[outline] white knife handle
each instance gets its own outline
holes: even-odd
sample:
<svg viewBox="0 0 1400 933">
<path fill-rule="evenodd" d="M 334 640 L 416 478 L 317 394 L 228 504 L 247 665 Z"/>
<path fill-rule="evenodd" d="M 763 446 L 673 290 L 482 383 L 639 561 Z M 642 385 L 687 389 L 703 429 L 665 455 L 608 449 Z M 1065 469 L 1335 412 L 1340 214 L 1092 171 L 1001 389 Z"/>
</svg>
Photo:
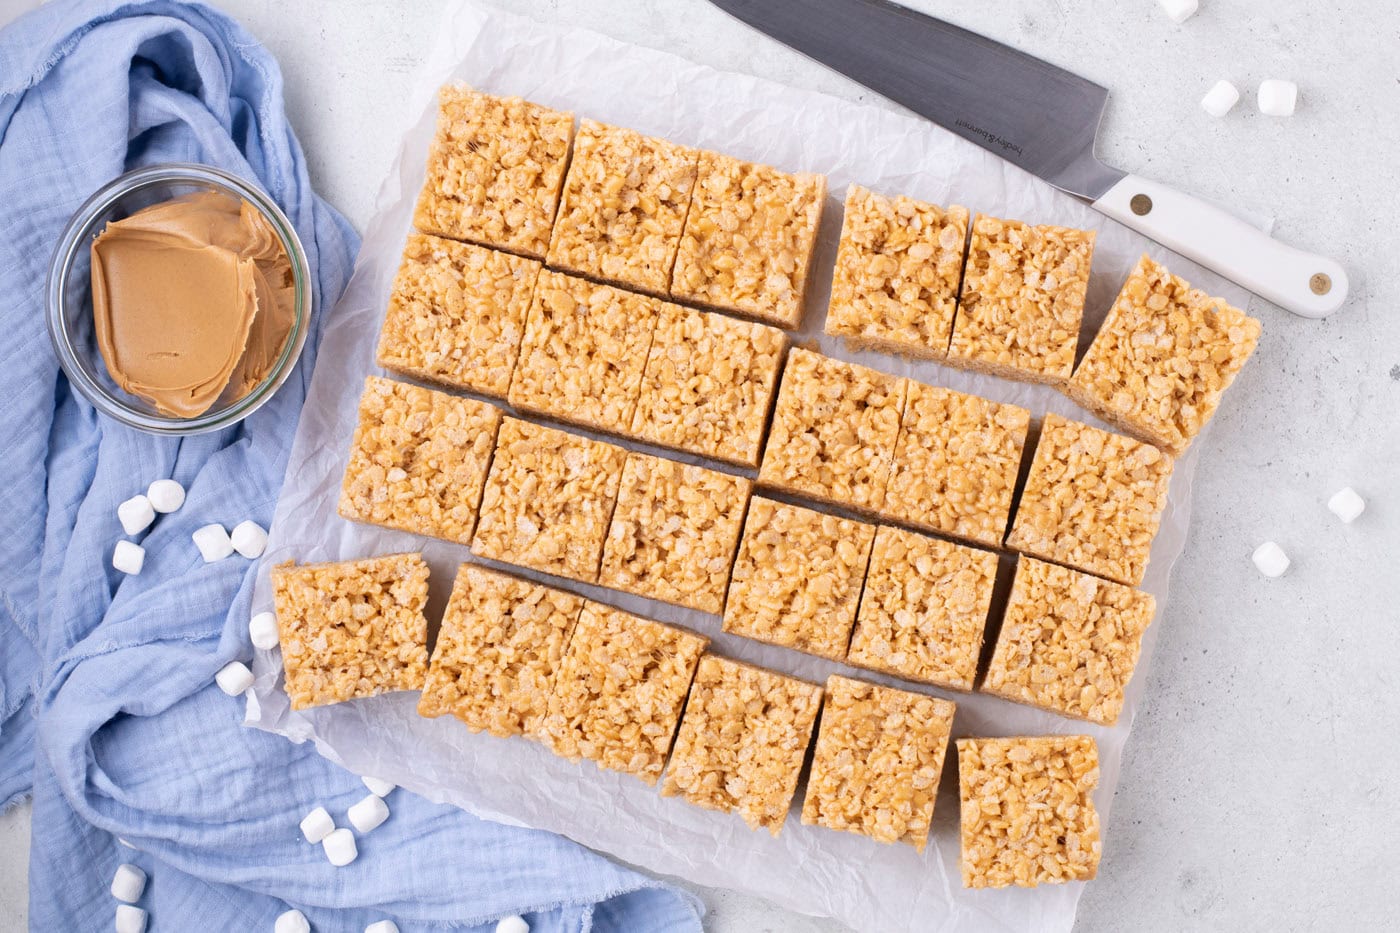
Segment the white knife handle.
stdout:
<svg viewBox="0 0 1400 933">
<path fill-rule="evenodd" d="M 1220 209 L 1163 184 L 1128 174 L 1092 205 L 1114 219 L 1209 268 L 1295 314 L 1310 318 L 1323 318 L 1339 308 L 1346 299 L 1349 287 L 1346 272 L 1337 262 L 1288 246 Z"/>
</svg>

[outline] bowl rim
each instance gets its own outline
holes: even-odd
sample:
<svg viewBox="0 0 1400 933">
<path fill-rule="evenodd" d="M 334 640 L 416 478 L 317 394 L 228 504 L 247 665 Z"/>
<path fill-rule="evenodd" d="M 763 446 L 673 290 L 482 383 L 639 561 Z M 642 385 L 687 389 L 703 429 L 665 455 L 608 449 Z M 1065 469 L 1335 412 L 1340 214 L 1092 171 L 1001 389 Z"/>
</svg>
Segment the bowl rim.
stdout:
<svg viewBox="0 0 1400 933">
<path fill-rule="evenodd" d="M 202 164 L 170 162 L 144 166 L 126 172 L 100 187 L 76 210 L 61 233 L 51 258 L 45 288 L 47 329 L 58 363 L 72 386 L 101 413 L 128 426 L 159 435 L 191 435 L 218 430 L 240 422 L 272 397 L 294 370 L 309 333 L 314 301 L 309 264 L 296 230 L 277 204 L 260 188 L 224 170 Z M 63 314 L 69 281 L 79 250 L 90 247 L 88 235 L 99 216 L 111 208 L 119 198 L 143 189 L 181 182 L 217 189 L 253 204 L 272 225 L 290 259 L 293 272 L 294 300 L 293 328 L 269 374 L 252 391 L 225 409 L 206 412 L 192 418 L 167 417 L 139 410 L 94 380 L 80 360 Z"/>
</svg>

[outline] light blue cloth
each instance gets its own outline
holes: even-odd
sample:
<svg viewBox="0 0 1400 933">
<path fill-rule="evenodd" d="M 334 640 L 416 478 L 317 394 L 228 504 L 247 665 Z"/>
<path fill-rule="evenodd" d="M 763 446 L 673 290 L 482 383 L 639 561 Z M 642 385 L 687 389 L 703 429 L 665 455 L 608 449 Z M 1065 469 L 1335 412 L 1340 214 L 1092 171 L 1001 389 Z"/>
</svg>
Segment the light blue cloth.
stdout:
<svg viewBox="0 0 1400 933">
<path fill-rule="evenodd" d="M 42 296 L 47 260 L 61 228 L 83 198 L 128 167 L 160 161 L 202 161 L 259 181 L 292 219 L 316 272 L 319 326 L 335 326 L 328 312 L 349 274 L 358 239 L 348 224 L 311 191 L 303 156 L 284 116 L 278 65 L 250 35 L 216 11 L 162 0 L 50 2 L 0 34 L 0 488 L 0 809 L 32 792 L 31 924 L 38 931 L 110 930 L 115 904 L 107 889 L 117 864 L 133 860 L 151 875 L 144 899 L 154 931 L 268 930 L 288 903 L 306 911 L 317 930 L 359 930 L 373 920 L 393 916 L 403 930 L 474 928 L 509 913 L 524 912 L 536 931 L 698 930 L 698 906 L 689 898 L 552 835 L 483 822 L 400 791 L 391 796 L 392 819 L 360 842 L 360 859 L 338 870 L 297 831 L 301 816 L 322 803 L 344 824 L 346 808 L 366 792 L 358 780 L 302 746 L 239 725 L 243 705 L 212 686 L 214 673 L 229 660 L 246 656 L 251 565 L 239 557 L 205 566 L 189 539 L 203 522 L 269 521 L 315 354 L 314 336 L 295 375 L 270 403 L 237 428 L 180 441 L 144 435 L 99 418 L 60 376 L 45 333 Z M 186 504 L 143 535 L 148 558 L 140 576 L 125 577 L 110 568 L 118 502 L 171 475 L 189 489 Z M 140 852 L 118 847 L 116 836 L 131 840 Z"/>
</svg>

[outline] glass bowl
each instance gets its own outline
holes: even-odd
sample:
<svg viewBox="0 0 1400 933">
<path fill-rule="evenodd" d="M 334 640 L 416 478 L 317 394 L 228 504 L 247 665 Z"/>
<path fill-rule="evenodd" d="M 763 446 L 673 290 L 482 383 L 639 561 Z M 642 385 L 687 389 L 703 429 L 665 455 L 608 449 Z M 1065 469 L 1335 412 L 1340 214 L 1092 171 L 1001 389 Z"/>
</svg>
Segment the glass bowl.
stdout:
<svg viewBox="0 0 1400 933">
<path fill-rule="evenodd" d="M 235 424 L 264 404 L 288 378 L 303 348 L 308 333 L 312 309 L 309 266 L 297 234 L 283 212 L 266 194 L 239 178 L 218 169 L 195 164 L 167 163 L 130 170 L 98 190 L 77 210 L 60 237 L 51 260 L 46 288 L 46 315 L 49 334 L 60 365 L 74 389 L 103 414 L 126 425 L 155 434 L 186 435 L 217 430 Z M 142 209 L 179 196 L 204 191 L 214 191 L 249 202 L 274 229 L 291 263 L 295 311 L 292 326 L 281 352 L 263 380 L 244 394 L 227 387 L 210 408 L 195 417 L 183 418 L 160 413 L 153 404 L 120 388 L 108 373 L 96 340 L 91 295 L 91 244 L 110 221 L 122 219 Z"/>
</svg>

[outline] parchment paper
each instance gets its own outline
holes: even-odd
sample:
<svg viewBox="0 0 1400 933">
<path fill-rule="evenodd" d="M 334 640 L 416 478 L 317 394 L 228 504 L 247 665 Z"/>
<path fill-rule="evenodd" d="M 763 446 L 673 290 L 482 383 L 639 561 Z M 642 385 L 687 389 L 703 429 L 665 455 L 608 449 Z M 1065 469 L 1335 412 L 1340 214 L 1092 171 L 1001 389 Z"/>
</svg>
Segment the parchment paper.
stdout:
<svg viewBox="0 0 1400 933">
<path fill-rule="evenodd" d="M 283 560 L 322 561 L 421 548 L 433 569 L 429 619 L 438 619 L 466 548 L 344 521 L 334 513 L 363 380 L 374 368 L 374 345 L 419 188 L 434 124 L 436 87 L 451 79 L 740 157 L 829 175 L 830 190 L 804 329 L 798 337 L 835 356 L 1001 401 L 1093 421 L 1073 403 L 1051 390 L 873 353 L 853 353 L 821 333 L 845 187 L 851 183 L 1002 216 L 1099 230 L 1083 344 L 1087 344 L 1136 258 L 1146 250 L 1197 285 L 1244 307 L 1249 295 L 969 143 L 919 119 L 716 70 L 581 30 L 564 30 L 466 4 L 447 16 L 439 46 L 407 106 L 418 116 L 380 193 L 353 278 L 328 322 L 255 592 L 254 611 L 272 608 L 266 568 Z M 451 803 L 482 817 L 554 831 L 651 871 L 758 894 L 795 910 L 834 918 L 868 930 L 1070 930 L 1083 883 L 994 891 L 965 891 L 959 882 L 955 754 L 949 750 L 927 852 L 799 824 L 801 792 L 779 839 L 749 829 L 738 819 L 665 798 L 635 778 L 557 759 L 531 741 L 475 735 L 450 717 L 430 721 L 415 714 L 416 694 L 394 694 L 295 713 L 288 708 L 277 652 L 259 651 L 247 722 L 298 741 L 314 740 L 322 754 L 358 773 L 379 775 L 436 801 Z M 1178 464 L 1143 588 L 1158 597 L 1157 622 L 1149 628 L 1122 718 L 1113 729 L 1090 726 L 993 698 L 920 689 L 958 701 L 954 736 L 1085 732 L 1099 740 L 1102 779 L 1094 799 L 1104 819 L 1104 859 L 1111 861 L 1127 830 L 1108 820 L 1120 762 L 1165 610 L 1169 571 L 1185 542 L 1196 456 L 1188 453 Z M 722 634 L 718 618 L 567 581 L 565 588 L 710 635 L 713 650 L 818 682 L 845 666 Z M 855 672 L 874 681 L 899 683 L 869 672 Z"/>
</svg>

